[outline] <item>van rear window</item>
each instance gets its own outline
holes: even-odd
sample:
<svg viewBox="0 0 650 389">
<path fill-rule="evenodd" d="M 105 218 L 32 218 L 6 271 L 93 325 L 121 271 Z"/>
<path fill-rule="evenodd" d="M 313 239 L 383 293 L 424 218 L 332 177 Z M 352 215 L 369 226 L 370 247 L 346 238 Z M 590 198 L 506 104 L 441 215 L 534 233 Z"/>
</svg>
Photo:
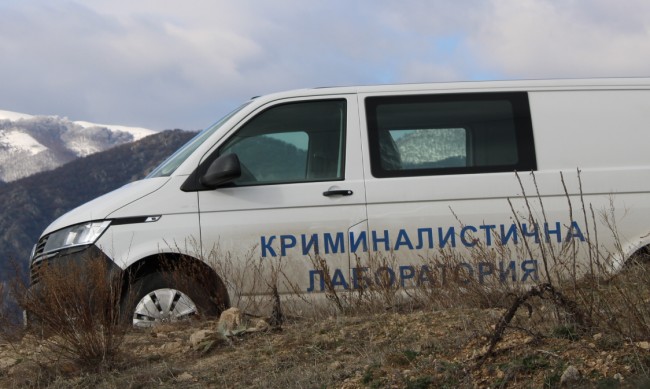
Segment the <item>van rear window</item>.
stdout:
<svg viewBox="0 0 650 389">
<path fill-rule="evenodd" d="M 528 98 L 525 92 L 509 93 L 484 93 L 436 95 L 384 96 L 366 98 L 365 104 L 369 136 L 372 174 L 376 177 L 389 177 L 522 171 L 536 170 L 536 164 Z"/>
</svg>

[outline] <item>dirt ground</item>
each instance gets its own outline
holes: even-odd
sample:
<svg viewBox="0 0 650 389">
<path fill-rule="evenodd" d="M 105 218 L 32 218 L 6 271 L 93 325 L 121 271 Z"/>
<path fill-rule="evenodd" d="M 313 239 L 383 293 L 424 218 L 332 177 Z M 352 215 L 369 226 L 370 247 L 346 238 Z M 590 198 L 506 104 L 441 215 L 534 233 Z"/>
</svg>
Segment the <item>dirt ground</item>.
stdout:
<svg viewBox="0 0 650 389">
<path fill-rule="evenodd" d="M 503 313 L 502 309 L 451 309 L 439 311 L 423 310 L 328 317 L 322 319 L 306 318 L 288 318 L 281 327 L 255 332 L 208 338 L 203 342 L 192 341 L 201 333 L 215 334 L 217 321 L 206 321 L 134 330 L 127 334 L 116 363 L 96 371 L 80 368 L 78 363 L 58 358 L 34 335 L 0 344 L 0 388 L 36 387 L 41 388 L 202 388 L 207 387 L 240 388 L 525 388 L 580 387 L 589 388 L 650 387 L 650 342 L 631 342 L 601 333 L 576 335 L 570 331 L 554 330 L 551 336 L 536 336 L 530 331 L 509 329 L 493 355 L 480 364 L 495 325 Z"/>
</svg>

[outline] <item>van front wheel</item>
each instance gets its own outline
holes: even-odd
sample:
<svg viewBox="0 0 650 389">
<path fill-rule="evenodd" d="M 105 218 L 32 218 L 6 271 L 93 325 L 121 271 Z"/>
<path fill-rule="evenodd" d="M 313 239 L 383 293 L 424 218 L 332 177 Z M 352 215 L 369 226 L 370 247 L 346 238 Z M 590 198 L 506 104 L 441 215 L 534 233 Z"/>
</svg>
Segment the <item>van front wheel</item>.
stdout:
<svg viewBox="0 0 650 389">
<path fill-rule="evenodd" d="M 132 325 L 136 327 L 147 327 L 161 323 L 167 323 L 188 320 L 205 316 L 212 316 L 217 315 L 219 310 L 217 305 L 210 301 L 207 291 L 201 291 L 177 273 L 161 272 L 156 272 L 139 279 L 132 284 L 131 298 L 126 298 L 132 302 L 125 304 L 128 308 L 124 312 L 131 317 Z"/>
</svg>

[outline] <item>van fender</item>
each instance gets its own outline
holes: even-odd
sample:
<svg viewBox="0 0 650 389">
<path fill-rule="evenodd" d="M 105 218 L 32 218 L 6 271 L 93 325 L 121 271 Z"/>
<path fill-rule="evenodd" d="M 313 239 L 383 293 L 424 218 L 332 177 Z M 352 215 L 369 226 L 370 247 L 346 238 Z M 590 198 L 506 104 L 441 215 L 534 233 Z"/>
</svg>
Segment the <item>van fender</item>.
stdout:
<svg viewBox="0 0 650 389">
<path fill-rule="evenodd" d="M 650 230 L 644 235 L 639 236 L 635 239 L 631 239 L 620 249 L 622 250 L 623 258 L 616 270 L 620 270 L 624 266 L 635 260 L 643 260 L 648 261 L 650 258 L 647 254 L 650 254 Z M 642 256 L 641 258 L 638 256 Z"/>
<path fill-rule="evenodd" d="M 130 307 L 129 300 L 133 300 L 133 296 L 141 295 L 141 291 L 131 289 L 135 285 L 139 285 L 139 281 L 156 274 L 167 279 L 168 284 L 187 295 L 201 295 L 201 299 L 210 303 L 209 314 L 218 316 L 222 311 L 230 307 L 230 301 L 227 289 L 222 279 L 213 268 L 199 259 L 187 255 L 175 253 L 162 253 L 144 258 L 131 264 L 124 272 L 125 281 L 121 299 L 125 302 L 124 306 Z M 124 313 L 130 315 L 131 309 Z"/>
</svg>

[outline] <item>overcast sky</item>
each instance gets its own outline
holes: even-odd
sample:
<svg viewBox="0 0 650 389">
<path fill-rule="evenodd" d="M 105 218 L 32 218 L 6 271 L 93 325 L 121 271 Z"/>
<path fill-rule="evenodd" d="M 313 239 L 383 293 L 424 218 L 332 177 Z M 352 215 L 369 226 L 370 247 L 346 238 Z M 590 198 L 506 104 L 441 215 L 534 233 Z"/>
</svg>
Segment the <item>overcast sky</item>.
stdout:
<svg viewBox="0 0 650 389">
<path fill-rule="evenodd" d="M 156 130 L 179 128 L 196 130 L 205 127 L 251 96 L 295 88 L 341 85 L 535 78 L 650 76 L 650 0 L 463 0 L 429 1 L 279 0 L 265 1 L 169 0 L 0 0 L 0 110 L 63 116 L 76 120 L 147 127 Z"/>
</svg>

